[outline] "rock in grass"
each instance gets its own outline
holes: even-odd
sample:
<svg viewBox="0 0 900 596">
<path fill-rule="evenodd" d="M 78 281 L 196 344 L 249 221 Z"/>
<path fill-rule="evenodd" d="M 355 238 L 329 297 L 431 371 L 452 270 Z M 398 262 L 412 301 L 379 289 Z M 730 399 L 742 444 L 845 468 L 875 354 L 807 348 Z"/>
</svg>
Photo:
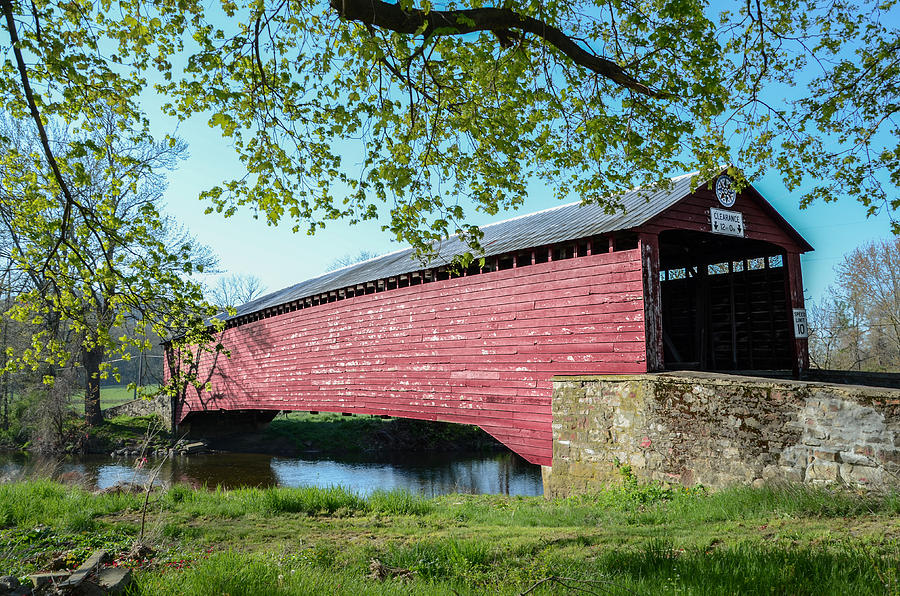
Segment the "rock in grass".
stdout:
<svg viewBox="0 0 900 596">
<path fill-rule="evenodd" d="M 55 585 L 67 579 L 71 575 L 67 572 L 46 572 L 33 574 L 28 576 L 35 588 L 40 589 L 51 585 Z"/>
<path fill-rule="evenodd" d="M 409 569 L 385 566 L 380 560 L 373 558 L 370 562 L 370 573 L 368 577 L 379 581 L 383 581 L 387 579 L 396 578 L 403 580 L 411 580 L 413 573 Z"/>
<path fill-rule="evenodd" d="M 69 578 L 59 583 L 59 588 L 64 589 L 70 589 L 78 586 L 102 564 L 107 557 L 106 551 L 98 550 L 93 553 Z"/>
<path fill-rule="evenodd" d="M 107 594 L 117 594 L 123 592 L 131 582 L 131 570 L 123 567 L 110 567 L 101 571 L 97 582 L 100 588 Z"/>
<path fill-rule="evenodd" d="M 0 590 L 8 592 L 15 590 L 20 587 L 20 583 L 17 577 L 9 575 L 4 576 L 0 576 Z"/>
</svg>

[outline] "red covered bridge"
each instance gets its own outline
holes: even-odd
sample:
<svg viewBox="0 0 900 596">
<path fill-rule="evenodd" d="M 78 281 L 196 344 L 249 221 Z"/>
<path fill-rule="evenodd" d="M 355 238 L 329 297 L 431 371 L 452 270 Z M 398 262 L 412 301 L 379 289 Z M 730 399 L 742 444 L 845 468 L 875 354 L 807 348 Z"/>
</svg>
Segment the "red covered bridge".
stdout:
<svg viewBox="0 0 900 596">
<path fill-rule="evenodd" d="M 442 262 L 423 267 L 407 249 L 305 281 L 242 306 L 228 321 L 221 340 L 232 356 L 204 361 L 200 369 L 211 371 L 211 391 L 176 404 L 175 421 L 187 425 L 211 412 L 238 410 L 273 415 L 279 411 L 324 411 L 384 415 L 478 425 L 531 462 L 551 465 L 551 378 L 556 375 L 638 373 L 677 368 L 738 371 L 806 368 L 807 358 L 799 255 L 812 248 L 751 186 L 735 196 L 725 176 L 697 187 L 689 175 L 673 179 L 671 189 L 650 193 L 632 190 L 621 199 L 624 211 L 611 215 L 598 206 L 566 205 L 483 227 L 486 264 L 453 273 L 446 263 L 467 248 L 453 237 L 440 248 Z"/>
</svg>

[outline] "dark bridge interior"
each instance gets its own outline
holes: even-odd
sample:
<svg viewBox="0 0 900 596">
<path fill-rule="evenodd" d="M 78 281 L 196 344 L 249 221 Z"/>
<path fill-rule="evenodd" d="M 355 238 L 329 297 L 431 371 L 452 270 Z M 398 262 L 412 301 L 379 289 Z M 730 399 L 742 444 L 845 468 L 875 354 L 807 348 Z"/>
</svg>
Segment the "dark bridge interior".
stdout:
<svg viewBox="0 0 900 596">
<path fill-rule="evenodd" d="M 767 242 L 696 232 L 674 230 L 660 233 L 660 273 L 662 320 L 665 365 L 667 369 L 685 369 L 719 371 L 784 370 L 792 367 L 792 334 L 786 286 L 785 258 L 780 248 Z"/>
</svg>

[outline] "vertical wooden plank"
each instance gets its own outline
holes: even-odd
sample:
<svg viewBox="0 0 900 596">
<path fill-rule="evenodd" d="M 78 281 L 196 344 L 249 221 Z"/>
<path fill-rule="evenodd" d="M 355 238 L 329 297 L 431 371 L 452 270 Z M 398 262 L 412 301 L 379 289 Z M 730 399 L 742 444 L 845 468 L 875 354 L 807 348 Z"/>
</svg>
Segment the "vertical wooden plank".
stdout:
<svg viewBox="0 0 900 596">
<path fill-rule="evenodd" d="M 664 367 L 664 359 L 661 302 L 659 271 L 659 250 L 658 235 L 642 233 L 639 236 L 639 246 L 642 263 L 645 337 L 646 345 L 646 364 L 648 372 L 661 371 Z"/>
<path fill-rule="evenodd" d="M 729 261 L 728 266 L 729 307 L 730 327 L 731 368 L 735 369 L 739 368 L 738 364 L 737 349 L 737 327 L 735 303 L 736 298 L 735 291 L 735 273 L 733 265 L 733 261 Z"/>
<path fill-rule="evenodd" d="M 801 309 L 805 308 L 802 283 L 802 276 L 800 258 L 800 253 L 790 252 L 785 255 L 784 264 L 786 271 L 785 282 L 788 305 L 788 323 L 790 327 L 790 337 L 792 337 L 793 373 L 795 378 L 801 378 L 802 371 L 809 369 L 808 338 L 797 338 L 794 334 L 793 314 L 792 309 Z"/>
<path fill-rule="evenodd" d="M 693 359 L 699 362 L 700 370 L 707 370 L 709 358 L 709 313 L 710 309 L 709 296 L 708 264 L 700 264 L 698 268 L 697 284 L 695 286 L 695 352 Z"/>
</svg>

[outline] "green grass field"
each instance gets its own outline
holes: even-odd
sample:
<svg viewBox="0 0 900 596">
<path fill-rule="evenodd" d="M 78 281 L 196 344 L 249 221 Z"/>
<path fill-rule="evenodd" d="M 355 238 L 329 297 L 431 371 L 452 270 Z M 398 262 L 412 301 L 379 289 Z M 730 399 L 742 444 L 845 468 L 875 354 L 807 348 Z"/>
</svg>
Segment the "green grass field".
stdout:
<svg viewBox="0 0 900 596">
<path fill-rule="evenodd" d="M 133 390 L 128 388 L 127 384 L 112 386 L 101 386 L 101 408 L 104 409 L 122 404 L 132 400 L 134 395 Z M 151 391 L 157 388 L 155 386 L 146 386 L 143 391 Z M 83 399 L 80 395 L 78 399 Z"/>
<path fill-rule="evenodd" d="M 143 496 L 122 494 L 96 495 L 43 480 L 26 483 L 0 485 L 0 568 L 20 576 L 38 569 L 59 554 L 76 566 L 94 548 L 107 548 L 119 564 L 134 567 L 136 581 L 131 594 L 450 594 L 842 594 L 897 594 L 900 585 L 900 498 L 865 496 L 810 487 L 736 488 L 714 494 L 626 484 L 593 496 L 555 500 L 527 497 L 450 495 L 429 500 L 409 493 L 377 493 L 366 498 L 339 488 L 195 490 L 179 485 L 150 498 L 146 538 L 155 553 L 139 558 L 127 554 L 139 531 Z"/>
</svg>

